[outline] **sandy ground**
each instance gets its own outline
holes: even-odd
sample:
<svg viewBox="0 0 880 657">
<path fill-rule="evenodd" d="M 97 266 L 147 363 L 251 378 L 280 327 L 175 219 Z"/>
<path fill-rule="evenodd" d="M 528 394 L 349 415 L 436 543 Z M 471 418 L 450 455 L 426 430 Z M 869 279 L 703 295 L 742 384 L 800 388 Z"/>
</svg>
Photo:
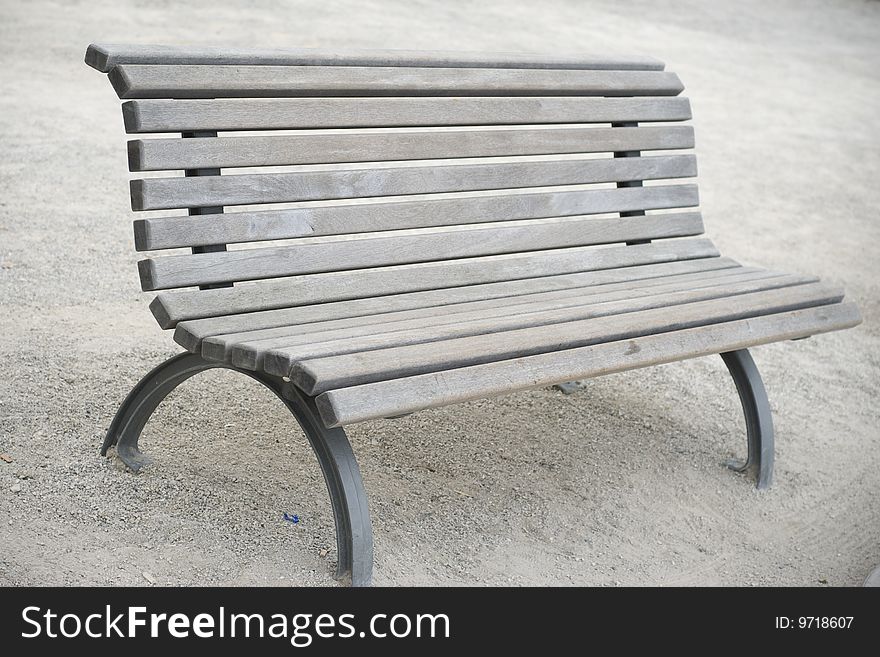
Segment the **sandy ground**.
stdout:
<svg viewBox="0 0 880 657">
<path fill-rule="evenodd" d="M 684 79 L 695 111 L 703 206 L 709 232 L 724 253 L 747 263 L 817 275 L 844 284 L 866 319 L 856 330 L 755 349 L 774 408 L 778 440 L 776 486 L 762 494 L 720 464 L 744 449 L 744 428 L 732 383 L 716 357 L 592 380 L 570 397 L 549 389 L 354 426 L 349 431 L 369 491 L 376 545 L 375 583 L 382 585 L 858 585 L 880 560 L 880 443 L 877 403 L 880 386 L 880 319 L 878 267 L 880 180 L 880 3 L 865 0 L 713 3 L 623 2 L 315 2 L 272 0 L 234 4 L 217 1 L 1 2 L 0 19 L 0 449 L 15 461 L 0 464 L 0 584 L 332 584 L 335 546 L 328 502 L 319 471 L 301 433 L 270 393 L 235 373 L 213 373 L 187 383 L 161 409 L 142 440 L 155 465 L 136 477 L 96 452 L 116 405 L 143 373 L 179 348 L 153 322 L 137 283 L 126 190 L 128 177 L 118 102 L 105 78 L 81 63 L 89 41 L 245 45 L 642 52 L 664 59 Z M 284 512 L 300 515 L 298 526 L 281 519 Z"/>
</svg>

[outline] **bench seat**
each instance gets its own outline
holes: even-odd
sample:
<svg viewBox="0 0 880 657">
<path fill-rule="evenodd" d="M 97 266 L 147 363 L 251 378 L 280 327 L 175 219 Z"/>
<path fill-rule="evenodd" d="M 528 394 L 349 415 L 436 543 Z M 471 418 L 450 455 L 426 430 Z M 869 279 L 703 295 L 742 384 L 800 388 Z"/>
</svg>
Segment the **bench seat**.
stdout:
<svg viewBox="0 0 880 657">
<path fill-rule="evenodd" d="M 328 427 L 408 413 L 427 408 L 608 373 L 840 329 L 858 322 L 858 313 L 852 304 L 842 303 L 843 290 L 808 277 L 743 266 L 724 258 L 711 258 L 699 263 L 706 268 L 684 273 L 665 273 L 655 265 L 446 289 L 316 305 L 182 322 L 175 333 L 180 343 L 206 358 L 289 379 L 307 395 L 317 395 L 318 408 Z"/>
</svg>

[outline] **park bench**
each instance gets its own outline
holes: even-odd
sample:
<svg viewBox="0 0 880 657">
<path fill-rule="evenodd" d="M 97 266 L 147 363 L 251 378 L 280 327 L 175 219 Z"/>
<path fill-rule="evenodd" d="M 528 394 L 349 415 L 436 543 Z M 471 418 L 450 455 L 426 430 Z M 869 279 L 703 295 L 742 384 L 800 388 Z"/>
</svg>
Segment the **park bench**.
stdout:
<svg viewBox="0 0 880 657">
<path fill-rule="evenodd" d="M 107 75 L 121 100 L 125 132 L 142 137 L 128 142 L 129 170 L 150 173 L 131 182 L 131 208 L 151 213 L 134 222 L 136 250 L 160 253 L 138 262 L 143 291 L 160 291 L 149 308 L 185 351 L 151 371 L 125 399 L 108 431 L 101 454 L 111 448 L 135 471 L 146 462 L 137 438 L 154 409 L 183 380 L 208 368 L 227 367 L 252 377 L 273 390 L 299 421 L 319 460 L 329 491 L 336 524 L 339 580 L 369 585 L 372 569 L 372 532 L 360 472 L 342 426 L 460 402 L 710 354 L 722 354 L 740 395 L 747 423 L 747 459 L 734 465 L 767 487 L 773 470 L 773 427 L 767 395 L 747 347 L 855 326 L 861 317 L 840 289 L 809 277 L 744 266 L 721 255 L 703 233 L 696 183 L 690 106 L 678 77 L 653 58 L 391 51 L 255 50 L 92 44 L 85 62 Z"/>
</svg>

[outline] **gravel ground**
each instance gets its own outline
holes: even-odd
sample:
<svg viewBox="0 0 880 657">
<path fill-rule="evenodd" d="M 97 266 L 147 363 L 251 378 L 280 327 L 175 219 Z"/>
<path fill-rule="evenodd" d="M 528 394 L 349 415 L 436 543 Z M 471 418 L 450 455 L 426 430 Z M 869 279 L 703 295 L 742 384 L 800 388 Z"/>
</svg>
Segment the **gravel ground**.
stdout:
<svg viewBox="0 0 880 657">
<path fill-rule="evenodd" d="M 107 81 L 81 62 L 90 41 L 512 50 L 631 51 L 656 55 L 682 76 L 693 102 L 704 210 L 709 232 L 724 253 L 750 264 L 814 274 L 844 284 L 866 319 L 854 330 L 754 350 L 770 393 L 777 427 L 777 471 L 774 489 L 760 493 L 720 463 L 744 450 L 744 428 L 733 385 L 717 357 L 595 379 L 570 396 L 546 389 L 354 426 L 349 431 L 370 496 L 376 546 L 377 585 L 858 585 L 880 560 L 880 442 L 877 407 L 880 342 L 878 295 L 880 88 L 880 3 L 862 0 L 713 3 L 696 2 L 378 2 L 163 2 L 2 2 L 0 73 L 0 451 L 13 459 L 0 464 L 0 584 L 329 585 L 336 555 L 331 516 L 320 473 L 302 434 L 267 390 L 231 372 L 208 373 L 185 384 L 160 409 L 141 442 L 155 463 L 137 477 L 96 452 L 117 405 L 142 374 L 178 349 L 153 321 L 137 284 L 126 189 L 128 176 L 118 103 Z M 283 521 L 282 513 L 299 514 L 299 524 Z"/>
</svg>

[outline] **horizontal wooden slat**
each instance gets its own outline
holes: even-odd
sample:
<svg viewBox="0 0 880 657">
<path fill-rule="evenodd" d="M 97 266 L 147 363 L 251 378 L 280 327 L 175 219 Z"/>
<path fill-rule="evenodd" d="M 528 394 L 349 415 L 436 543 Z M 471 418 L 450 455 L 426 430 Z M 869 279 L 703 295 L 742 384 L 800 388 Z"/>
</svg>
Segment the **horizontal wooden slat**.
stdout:
<svg viewBox="0 0 880 657">
<path fill-rule="evenodd" d="M 291 165 L 450 158 L 662 150 L 692 148 L 694 144 L 693 127 L 676 125 L 610 128 L 567 126 L 496 127 L 339 130 L 315 130 L 272 136 L 247 136 L 192 139 L 159 139 L 133 140 L 128 143 L 129 169 L 134 171 Z"/>
<path fill-rule="evenodd" d="M 296 172 L 142 179 L 131 181 L 132 210 L 145 210 L 254 204 L 481 190 L 691 177 L 696 175 L 696 161 L 694 155 L 679 155 L 621 158 L 560 155 L 513 158 L 494 158 L 476 163 L 469 159 L 398 163 L 379 163 L 358 167 L 335 165 L 300 167 Z"/>
<path fill-rule="evenodd" d="M 383 349 L 374 346 L 372 350 L 300 361 L 291 349 L 268 352 L 264 360 L 264 368 L 268 373 L 289 375 L 295 384 L 309 394 L 315 394 L 332 389 L 515 358 L 682 329 L 838 302 L 843 298 L 843 290 L 820 283 L 815 283 L 682 304 L 534 327 Z"/>
<path fill-rule="evenodd" d="M 524 254 L 513 254 L 343 272 L 337 272 L 263 281 L 221 289 L 180 291 L 158 295 L 149 306 L 162 328 L 170 328 L 182 320 L 281 308 L 302 305 L 496 282 L 693 259 L 717 257 L 719 252 L 708 239 L 686 239 L 682 240 L 667 240 L 641 245 L 601 247 L 582 247 Z"/>
<path fill-rule="evenodd" d="M 535 295 L 529 300 L 508 299 L 486 303 L 469 304 L 473 309 L 453 307 L 387 314 L 385 319 L 359 318 L 326 322 L 286 329 L 282 328 L 234 336 L 216 336 L 203 341 L 201 355 L 212 360 L 230 360 L 237 366 L 248 369 L 263 369 L 263 355 L 274 353 L 273 367 L 281 371 L 288 370 L 298 360 L 407 345 L 558 323 L 677 304 L 813 282 L 817 279 L 757 270 L 728 276 L 635 286 L 631 283 Z M 283 363 L 279 357 L 282 352 L 287 361 Z"/>
<path fill-rule="evenodd" d="M 430 229 L 405 235 L 374 233 L 361 237 L 256 249 L 170 256 L 140 261 L 139 268 L 144 291 L 235 281 L 241 281 L 453 259 L 650 239 L 692 236 L 703 232 L 702 218 L 697 212 L 627 217 L 599 218 L 572 217 Z"/>
<path fill-rule="evenodd" d="M 680 121 L 692 118 L 688 98 L 676 97 L 611 98 L 574 97 L 525 97 L 503 98 L 479 97 L 439 98 L 331 98 L 203 100 L 155 100 L 131 101 L 121 104 L 127 133 L 182 132 L 204 130 L 233 131 L 332 128 L 541 124 Z"/>
<path fill-rule="evenodd" d="M 678 95 L 684 88 L 676 73 L 661 71 L 631 71 L 558 69 L 531 69 L 333 66 L 161 65 L 119 64 L 109 71 L 108 78 L 121 99 L 149 98 L 178 99 L 235 97 L 395 96 L 406 95 L 419 96 L 573 95 L 604 96 Z"/>
<path fill-rule="evenodd" d="M 594 70 L 663 70 L 663 61 L 643 55 L 601 55 L 589 53 L 530 53 L 390 50 L 349 50 L 339 51 L 311 48 L 241 48 L 198 46 L 183 47 L 140 44 L 90 44 L 85 55 L 85 64 L 105 73 L 115 66 L 123 64 L 176 65 L 250 65 L 325 66 L 376 66 L 415 67 L 575 69 Z"/>
<path fill-rule="evenodd" d="M 183 321 L 177 324 L 174 336 L 176 342 L 190 351 L 200 352 L 202 340 L 211 336 L 249 332 L 349 318 L 360 318 L 366 321 L 366 316 L 378 316 L 401 311 L 441 312 L 451 305 L 505 303 L 510 296 L 525 299 L 535 294 L 578 288 L 633 284 L 646 285 L 696 277 L 702 279 L 751 271 L 727 257 L 680 261 L 528 279 L 471 285 L 361 299 L 316 304 Z"/>
<path fill-rule="evenodd" d="M 283 239 L 490 222 L 495 222 L 586 214 L 694 207 L 699 204 L 698 189 L 694 184 L 608 189 L 530 189 L 453 193 L 440 195 L 347 201 L 337 203 L 305 202 L 298 207 L 281 210 L 148 218 L 134 220 L 135 248 L 140 251 L 218 244 L 228 244 Z"/>
<path fill-rule="evenodd" d="M 382 417 L 391 417 L 439 406 L 498 395 L 691 358 L 751 347 L 770 342 L 799 338 L 858 325 L 861 320 L 856 304 L 846 303 L 792 311 L 634 338 L 434 373 L 396 379 L 329 391 L 319 396 L 316 401 L 323 420 L 329 428 Z"/>
</svg>

